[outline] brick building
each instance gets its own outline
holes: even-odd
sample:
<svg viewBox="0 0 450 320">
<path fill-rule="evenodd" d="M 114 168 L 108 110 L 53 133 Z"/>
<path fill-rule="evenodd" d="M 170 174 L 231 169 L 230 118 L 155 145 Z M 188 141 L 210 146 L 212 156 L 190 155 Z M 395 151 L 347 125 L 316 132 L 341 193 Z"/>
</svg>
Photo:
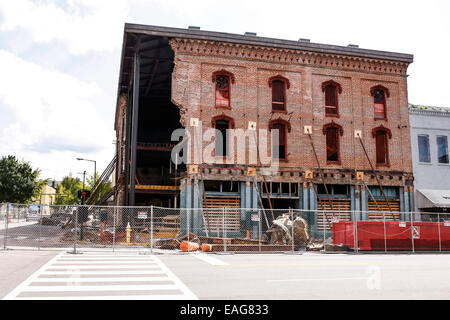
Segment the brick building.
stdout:
<svg viewBox="0 0 450 320">
<path fill-rule="evenodd" d="M 364 211 L 392 211 L 388 219 L 405 219 L 404 213 L 411 210 L 413 182 L 407 94 L 407 67 L 413 60 L 413 55 L 363 49 L 355 45 L 339 46 L 312 43 L 306 39 L 291 41 L 259 37 L 253 33 L 242 35 L 205 31 L 195 27 L 183 29 L 126 24 L 122 52 L 115 125 L 117 135 L 116 198 L 117 205 L 153 205 L 181 208 L 201 208 L 217 204 L 236 209 L 234 217 L 229 215 L 230 225 L 246 223 L 250 212 L 238 208 L 295 208 L 308 210 L 333 209 L 339 219 L 351 219 L 350 210 L 358 212 L 358 218 L 364 220 L 379 216 Z M 231 163 L 218 164 L 230 150 L 215 151 L 217 160 L 209 162 L 195 160 L 196 149 L 190 152 L 190 163 L 175 165 L 171 160 L 171 152 L 177 142 L 171 140 L 171 133 L 178 128 L 184 128 L 193 136 L 200 125 L 202 129 L 215 128 L 222 132 L 228 129 L 278 129 L 279 164 L 275 173 L 264 177 L 261 163 L 250 163 L 251 150 L 239 148 Z M 321 229 L 320 215 L 310 221 L 314 231 Z M 189 222 L 199 227 L 203 219 L 195 213 Z M 246 156 L 244 161 L 237 159 L 243 152 Z"/>
</svg>

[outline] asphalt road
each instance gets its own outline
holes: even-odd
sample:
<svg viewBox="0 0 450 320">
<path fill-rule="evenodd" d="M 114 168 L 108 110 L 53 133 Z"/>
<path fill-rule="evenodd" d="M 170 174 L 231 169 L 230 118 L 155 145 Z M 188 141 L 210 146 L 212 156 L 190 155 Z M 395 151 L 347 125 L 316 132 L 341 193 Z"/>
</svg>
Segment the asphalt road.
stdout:
<svg viewBox="0 0 450 320">
<path fill-rule="evenodd" d="M 306 253 L 300 254 L 171 254 L 158 254 L 154 255 L 200 300 L 229 299 L 286 299 L 290 300 L 319 299 L 450 299 L 450 254 L 332 254 Z M 0 251 L 0 262 L 2 266 L 0 273 L 0 297 L 5 295 L 35 271 L 56 255 L 58 251 Z M 141 254 L 145 249 L 127 251 Z M 110 255 L 112 251 L 104 251 Z"/>
</svg>

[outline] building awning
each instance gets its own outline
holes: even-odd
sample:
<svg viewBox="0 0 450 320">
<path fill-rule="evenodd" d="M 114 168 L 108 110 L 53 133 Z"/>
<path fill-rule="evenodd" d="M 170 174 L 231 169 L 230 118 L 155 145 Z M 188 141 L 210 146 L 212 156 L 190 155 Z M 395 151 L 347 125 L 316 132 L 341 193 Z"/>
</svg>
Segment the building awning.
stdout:
<svg viewBox="0 0 450 320">
<path fill-rule="evenodd" d="M 420 209 L 431 208 L 450 208 L 450 190 L 442 190 L 422 189 L 418 189 L 418 206 Z"/>
</svg>

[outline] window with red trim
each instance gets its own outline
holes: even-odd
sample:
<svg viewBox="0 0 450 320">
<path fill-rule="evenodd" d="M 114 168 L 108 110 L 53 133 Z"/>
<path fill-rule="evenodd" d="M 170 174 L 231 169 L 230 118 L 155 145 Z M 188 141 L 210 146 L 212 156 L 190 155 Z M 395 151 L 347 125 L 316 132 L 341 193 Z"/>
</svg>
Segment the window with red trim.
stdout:
<svg viewBox="0 0 450 320">
<path fill-rule="evenodd" d="M 372 135 L 375 139 L 376 155 L 376 165 L 382 165 L 389 166 L 389 152 L 388 139 L 392 139 L 392 134 L 389 128 L 382 126 L 372 129 Z"/>
<path fill-rule="evenodd" d="M 286 90 L 290 88 L 290 83 L 288 79 L 280 75 L 269 77 L 268 83 L 272 90 L 272 112 L 286 112 Z"/>
<path fill-rule="evenodd" d="M 378 85 L 371 88 L 370 92 L 373 97 L 374 111 L 374 118 L 377 119 L 387 120 L 386 104 L 386 100 L 389 96 L 389 89 L 383 86 L 379 85 Z"/>
<path fill-rule="evenodd" d="M 272 143 L 273 149 L 273 153 L 271 154 L 275 155 L 277 150 L 278 150 L 278 159 L 285 160 L 286 160 L 287 151 L 286 146 L 286 125 L 278 122 L 279 123 L 273 123 L 271 126 L 271 130 L 276 129 L 274 130 L 278 130 L 279 139 L 278 140 L 278 145 L 277 147 L 276 143 Z"/>
<path fill-rule="evenodd" d="M 388 156 L 388 141 L 387 132 L 385 131 L 376 131 L 375 135 L 376 145 L 376 163 L 379 165 L 386 165 L 389 163 Z"/>
<path fill-rule="evenodd" d="M 374 92 L 374 114 L 376 119 L 385 119 L 386 117 L 386 104 L 385 93 L 384 91 L 380 89 L 376 89 Z"/>
<path fill-rule="evenodd" d="M 327 129 L 326 134 L 326 140 L 327 158 L 327 162 L 338 162 L 339 160 L 339 143 L 338 132 L 337 128 L 331 127 Z"/>
<path fill-rule="evenodd" d="M 322 91 L 324 92 L 325 108 L 325 116 L 338 117 L 339 117 L 338 98 L 338 94 L 342 92 L 342 88 L 340 84 L 332 80 L 328 80 L 330 81 L 323 82 L 322 85 Z"/>
<path fill-rule="evenodd" d="M 216 88 L 215 93 L 215 106 L 217 107 L 221 107 L 230 108 L 230 77 L 227 75 L 221 74 L 223 75 L 217 75 L 215 81 Z"/>
<path fill-rule="evenodd" d="M 273 80 L 272 83 L 272 110 L 277 111 L 284 111 L 286 110 L 285 97 L 285 82 L 281 80 Z"/>
<path fill-rule="evenodd" d="M 340 140 L 339 136 L 343 136 L 343 130 L 341 126 L 333 122 L 330 123 L 323 126 L 323 133 L 326 139 L 326 155 L 327 163 L 333 163 L 340 164 Z"/>
</svg>

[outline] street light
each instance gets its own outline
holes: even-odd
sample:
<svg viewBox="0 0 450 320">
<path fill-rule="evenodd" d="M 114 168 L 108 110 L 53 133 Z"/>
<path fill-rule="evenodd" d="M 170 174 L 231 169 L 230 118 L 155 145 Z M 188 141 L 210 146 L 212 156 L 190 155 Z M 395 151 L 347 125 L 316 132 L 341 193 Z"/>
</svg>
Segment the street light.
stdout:
<svg viewBox="0 0 450 320">
<path fill-rule="evenodd" d="M 93 180 L 94 178 L 93 185 L 94 187 L 96 184 L 96 162 L 95 160 L 91 160 L 82 158 L 75 158 L 80 161 L 85 161 L 94 162 L 94 173 Z"/>
</svg>

